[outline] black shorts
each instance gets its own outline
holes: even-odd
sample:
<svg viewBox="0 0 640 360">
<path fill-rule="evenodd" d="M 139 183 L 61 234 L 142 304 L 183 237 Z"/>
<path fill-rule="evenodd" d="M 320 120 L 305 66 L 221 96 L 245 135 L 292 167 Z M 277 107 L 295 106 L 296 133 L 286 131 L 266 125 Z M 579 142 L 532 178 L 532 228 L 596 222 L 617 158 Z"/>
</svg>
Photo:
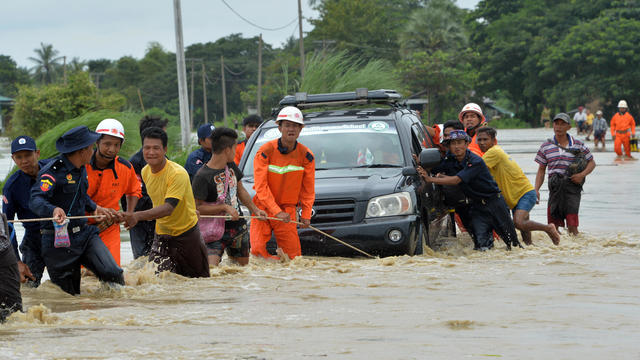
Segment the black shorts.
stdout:
<svg viewBox="0 0 640 360">
<path fill-rule="evenodd" d="M 606 132 L 607 131 L 602 130 L 598 130 L 594 132 L 594 137 L 595 139 L 604 141 L 605 136 Z"/>
<path fill-rule="evenodd" d="M 249 233 L 245 222 L 242 226 L 230 229 L 225 229 L 225 232 L 220 240 L 210 242 L 206 244 L 208 255 L 215 255 L 221 257 L 226 249 L 227 256 L 232 257 L 248 257 L 250 248 L 249 241 Z"/>
</svg>

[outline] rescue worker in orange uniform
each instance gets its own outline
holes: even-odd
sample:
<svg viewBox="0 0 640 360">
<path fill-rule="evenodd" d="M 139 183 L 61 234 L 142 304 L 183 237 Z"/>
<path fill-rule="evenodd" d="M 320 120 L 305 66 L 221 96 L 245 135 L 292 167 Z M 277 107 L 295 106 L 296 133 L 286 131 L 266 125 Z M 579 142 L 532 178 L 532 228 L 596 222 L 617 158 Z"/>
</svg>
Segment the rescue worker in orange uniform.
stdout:
<svg viewBox="0 0 640 360">
<path fill-rule="evenodd" d="M 610 124 L 611 133 L 614 140 L 614 149 L 618 157 L 622 157 L 622 146 L 624 146 L 625 154 L 627 159 L 635 159 L 631 156 L 630 147 L 630 135 L 635 135 L 635 129 L 636 125 L 633 116 L 627 112 L 628 108 L 627 102 L 624 100 L 620 100 L 618 105 L 619 111 L 612 118 Z"/>
<path fill-rule="evenodd" d="M 235 155 L 234 162 L 239 166 L 240 161 L 244 152 L 247 142 L 255 131 L 260 125 L 262 123 L 262 119 L 259 115 L 250 115 L 243 119 L 243 131 L 245 134 L 245 139 L 237 143 Z"/>
<path fill-rule="evenodd" d="M 488 125 L 479 105 L 472 103 L 468 103 L 463 107 L 458 116 L 460 122 L 462 122 L 468 135 L 471 137 L 471 141 L 468 146 L 468 149 L 477 155 L 482 157 L 484 154 L 477 143 L 476 134 L 476 130 L 480 127 Z"/>
<path fill-rule="evenodd" d="M 278 247 L 291 259 L 302 254 L 296 224 L 290 220 L 296 220 L 297 207 L 301 207 L 300 220 L 304 229 L 310 225 L 311 212 L 315 197 L 315 163 L 313 154 L 307 147 L 297 142 L 300 133 L 304 125 L 302 113 L 297 107 L 287 106 L 282 109 L 275 120 L 282 137 L 268 142 L 261 146 L 255 156 L 254 163 L 254 187 L 256 194 L 253 199 L 256 206 L 265 211 L 269 217 L 276 217 L 283 221 L 269 220 L 264 221 L 255 219 L 251 222 L 250 231 L 251 254 L 267 258 L 274 258 L 266 251 L 266 245 L 274 233 Z"/>
<path fill-rule="evenodd" d="M 112 119 L 105 119 L 98 124 L 96 131 L 101 136 L 96 143 L 97 147 L 89 163 L 86 167 L 89 185 L 87 193 L 92 200 L 100 206 L 118 211 L 120 207 L 119 200 L 126 195 L 127 211 L 132 212 L 141 196 L 141 184 L 131 163 L 117 155 L 124 140 L 124 128 L 118 120 Z M 120 226 L 118 222 L 105 221 L 96 224 L 99 230 L 99 236 L 108 249 L 119 267 L 121 258 L 120 245 Z"/>
</svg>

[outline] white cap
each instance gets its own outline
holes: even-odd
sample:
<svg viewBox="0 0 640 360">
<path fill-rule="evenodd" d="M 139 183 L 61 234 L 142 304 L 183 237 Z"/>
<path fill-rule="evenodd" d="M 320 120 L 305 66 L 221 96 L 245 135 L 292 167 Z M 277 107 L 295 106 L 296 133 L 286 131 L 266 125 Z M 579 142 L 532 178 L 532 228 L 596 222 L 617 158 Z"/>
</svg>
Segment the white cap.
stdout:
<svg viewBox="0 0 640 360">
<path fill-rule="evenodd" d="M 109 118 L 110 119 L 105 119 L 100 122 L 97 127 L 96 130 L 97 133 L 103 135 L 109 135 L 120 138 L 124 140 L 125 139 L 124 132 L 124 128 L 122 124 L 118 120 Z"/>
<path fill-rule="evenodd" d="M 599 109 L 596 113 L 596 115 L 603 115 L 603 112 L 600 110 Z"/>
<path fill-rule="evenodd" d="M 481 123 L 486 121 L 485 117 L 482 112 L 480 106 L 475 103 L 467 103 L 460 112 L 458 117 L 461 122 L 463 121 L 463 117 L 464 113 L 469 112 L 473 112 L 477 114 L 481 117 Z"/>
<path fill-rule="evenodd" d="M 288 106 L 281 109 L 275 121 L 277 123 L 282 120 L 286 120 L 303 125 L 304 125 L 303 116 L 302 112 L 297 108 L 292 106 Z"/>
<path fill-rule="evenodd" d="M 624 100 L 620 100 L 618 104 L 618 108 L 628 108 L 627 102 Z"/>
</svg>

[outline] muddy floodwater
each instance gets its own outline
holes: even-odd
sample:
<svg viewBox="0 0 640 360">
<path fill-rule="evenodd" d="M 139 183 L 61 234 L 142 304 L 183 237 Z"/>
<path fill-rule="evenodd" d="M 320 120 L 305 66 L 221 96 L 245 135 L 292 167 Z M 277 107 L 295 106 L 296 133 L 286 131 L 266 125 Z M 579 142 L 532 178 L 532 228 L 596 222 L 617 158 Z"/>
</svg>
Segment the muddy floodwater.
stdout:
<svg viewBox="0 0 640 360">
<path fill-rule="evenodd" d="M 495 249 L 484 253 L 473 252 L 470 238 L 446 239 L 438 252 L 429 251 L 423 256 L 374 259 L 301 257 L 289 262 L 267 262 L 254 259 L 244 268 L 224 262 L 208 279 L 188 279 L 171 274 L 154 275 L 153 269 L 143 261 L 132 261 L 129 242 L 122 243 L 126 286 L 117 290 L 100 285 L 94 278 L 83 278 L 81 296 L 68 296 L 47 280 L 37 289 L 22 288 L 26 313 L 15 314 L 0 329 L 0 359 L 70 358 L 75 359 L 162 359 L 185 358 L 248 359 L 426 359 L 478 358 L 541 359 L 640 359 L 640 162 L 617 162 L 609 140 L 607 152 L 594 152 L 598 168 L 586 179 L 580 215 L 580 237 L 563 236 L 558 247 L 541 233 L 534 233 L 533 246 L 507 252 L 500 241 Z M 523 168 L 533 183 L 537 166 L 533 160 L 540 143 L 552 135 L 552 130 L 499 130 L 499 142 Z M 545 222 L 547 190 L 544 184 L 541 203 L 532 211 L 532 219 Z M 9 163 L 6 138 L 1 144 L 0 175 L 8 171 Z"/>
</svg>

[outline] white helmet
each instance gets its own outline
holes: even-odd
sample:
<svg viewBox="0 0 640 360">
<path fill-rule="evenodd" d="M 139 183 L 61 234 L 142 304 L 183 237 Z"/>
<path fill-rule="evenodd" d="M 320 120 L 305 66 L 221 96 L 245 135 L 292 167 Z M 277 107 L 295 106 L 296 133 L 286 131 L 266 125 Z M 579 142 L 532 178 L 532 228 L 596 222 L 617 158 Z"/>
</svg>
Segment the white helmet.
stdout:
<svg viewBox="0 0 640 360">
<path fill-rule="evenodd" d="M 282 120 L 286 120 L 303 125 L 304 125 L 303 116 L 302 112 L 297 108 L 292 106 L 288 106 L 281 109 L 275 121 L 277 123 Z"/>
<path fill-rule="evenodd" d="M 118 120 L 109 118 L 101 121 L 96 128 L 96 132 L 99 134 L 109 135 L 120 138 L 124 141 L 125 138 L 124 133 L 124 128 L 122 124 Z"/>
<path fill-rule="evenodd" d="M 477 114 L 481 117 L 481 123 L 486 122 L 485 116 L 484 116 L 480 107 L 480 106 L 475 103 L 469 103 L 464 106 L 460 112 L 458 117 L 460 122 L 462 122 L 464 113 L 469 112 L 473 112 Z"/>
<path fill-rule="evenodd" d="M 618 108 L 628 108 L 627 102 L 624 100 L 620 100 L 618 104 Z"/>
</svg>

